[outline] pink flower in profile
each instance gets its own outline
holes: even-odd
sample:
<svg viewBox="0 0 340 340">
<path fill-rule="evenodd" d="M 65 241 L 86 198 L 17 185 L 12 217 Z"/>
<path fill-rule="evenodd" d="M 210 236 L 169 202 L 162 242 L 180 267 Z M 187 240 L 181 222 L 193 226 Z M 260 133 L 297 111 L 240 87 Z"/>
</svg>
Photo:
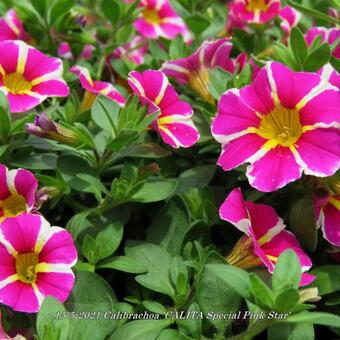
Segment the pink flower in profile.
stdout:
<svg viewBox="0 0 340 340">
<path fill-rule="evenodd" d="M 292 29 L 294 27 L 298 24 L 301 17 L 301 14 L 293 8 L 289 6 L 286 6 L 280 11 L 279 16 L 282 21 L 280 25 L 281 28 L 287 36 L 289 36 Z"/>
<path fill-rule="evenodd" d="M 95 51 L 95 46 L 94 46 L 91 44 L 86 44 L 83 49 L 81 53 L 79 58 L 83 60 L 88 60 L 92 59 L 93 53 L 94 49 Z"/>
<path fill-rule="evenodd" d="M 322 42 L 326 42 L 330 44 L 330 45 L 337 41 L 337 45 L 336 46 L 333 50 L 332 55 L 336 58 L 340 59 L 340 44 L 339 40 L 340 36 L 340 28 L 335 28 L 337 27 L 332 28 L 320 27 L 313 27 L 311 28 L 310 28 L 305 36 L 305 39 L 308 46 L 310 46 L 315 39 L 320 36 Z"/>
<path fill-rule="evenodd" d="M 9 102 L 11 112 L 22 112 L 31 109 L 39 104 L 49 97 L 66 97 L 69 93 L 69 88 L 62 78 L 63 66 L 61 59 L 53 58 L 47 56 L 36 49 L 19 40 L 8 41 L 0 42 L 0 90 L 6 95 Z"/>
<path fill-rule="evenodd" d="M 199 134 L 192 120 L 193 110 L 189 104 L 180 100 L 173 86 L 169 82 L 166 76 L 163 72 L 154 70 L 147 70 L 141 73 L 134 71 L 130 72 L 128 82 L 134 93 L 139 96 L 142 103 L 148 105 L 149 113 L 153 113 L 159 111 L 159 114 L 152 124 L 151 127 L 160 134 L 164 142 L 175 148 L 182 147 L 189 147 L 196 143 L 199 138 Z"/>
<path fill-rule="evenodd" d="M 24 29 L 23 24 L 17 15 L 16 11 L 12 9 L 7 12 L 3 18 L 0 18 L 0 43 L 1 41 L 10 40 L 24 40 L 24 41 L 28 40 L 28 36 Z"/>
<path fill-rule="evenodd" d="M 73 288 L 75 278 L 71 268 L 77 262 L 77 252 L 72 238 L 69 232 L 59 227 L 52 227 L 42 216 L 24 213 L 16 217 L 5 219 L 0 225 L 0 256 L 1 260 L 0 267 L 0 303 L 7 305 L 17 311 L 32 313 L 38 312 L 45 297 L 49 295 L 64 303 Z"/>
<path fill-rule="evenodd" d="M 232 44 L 228 38 L 223 38 L 221 39 L 204 41 L 202 45 L 191 55 L 189 57 L 168 61 L 164 63 L 161 70 L 168 76 L 175 78 L 178 83 L 183 84 L 189 84 L 192 89 L 208 102 L 214 103 L 214 99 L 210 93 L 209 86 L 210 82 L 209 75 L 209 70 L 219 67 L 228 72 L 233 73 L 235 69 L 235 61 L 230 58 L 230 53 L 232 49 Z"/>
<path fill-rule="evenodd" d="M 0 221 L 8 217 L 12 217 L 25 212 L 29 212 L 33 210 L 35 202 L 35 194 L 38 187 L 38 183 L 35 177 L 30 171 L 23 169 L 8 170 L 8 168 L 4 165 L 0 164 Z"/>
<path fill-rule="evenodd" d="M 113 59 L 125 59 L 125 58 L 130 61 L 137 65 L 140 65 L 144 63 L 144 57 L 147 52 L 149 47 L 147 39 L 144 38 L 140 36 L 135 36 L 131 41 L 121 46 L 116 48 L 113 52 L 110 57 L 111 61 Z"/>
<path fill-rule="evenodd" d="M 140 16 L 134 21 L 134 26 L 138 33 L 147 38 L 155 39 L 162 37 L 169 39 L 173 39 L 179 34 L 183 35 L 185 42 L 189 37 L 188 28 L 180 16 L 175 12 L 170 3 L 169 0 L 141 0 L 139 6 L 141 10 Z"/>
<path fill-rule="evenodd" d="M 62 42 L 58 47 L 58 48 L 57 52 L 59 57 L 64 59 L 71 60 L 74 58 L 72 52 L 70 45 L 66 42 Z"/>
<path fill-rule="evenodd" d="M 269 62 L 260 71 L 252 84 L 240 89 L 230 89 L 223 94 L 218 105 L 218 112 L 212 124 L 212 133 L 216 140 L 222 144 L 222 151 L 218 163 L 225 171 L 233 169 L 244 163 L 250 163 L 246 173 L 251 185 L 261 191 L 268 192 L 276 190 L 301 177 L 302 172 L 319 177 L 332 176 L 340 166 L 340 99 L 339 90 L 317 74 L 304 72 L 295 72 L 277 62 Z"/>
<path fill-rule="evenodd" d="M 280 0 L 235 0 L 228 4 L 229 11 L 228 16 L 227 30 L 229 31 L 235 28 L 242 29 L 245 25 L 252 24 L 264 24 L 271 20 L 280 13 Z"/>
<path fill-rule="evenodd" d="M 256 204 L 250 201 L 245 201 L 240 188 L 235 188 L 228 196 L 221 206 L 219 211 L 221 219 L 228 221 L 245 234 L 239 240 L 234 247 L 230 254 L 226 259 L 229 264 L 242 268 L 249 268 L 261 265 L 265 265 L 270 273 L 274 272 L 275 265 L 280 254 L 289 248 L 294 251 L 298 257 L 300 261 L 302 272 L 309 270 L 312 265 L 310 258 L 303 252 L 298 241 L 291 232 L 284 230 L 285 226 L 282 220 L 271 206 L 260 204 Z M 312 282 L 316 278 L 312 275 L 303 272 L 300 285 L 306 285 Z"/>
<path fill-rule="evenodd" d="M 90 109 L 97 95 L 103 95 L 114 101 L 122 107 L 126 101 L 124 97 L 112 84 L 108 82 L 92 80 L 89 70 L 85 67 L 76 65 L 71 68 L 70 71 L 78 76 L 81 84 L 85 91 L 83 101 L 81 105 L 81 110 Z"/>
</svg>

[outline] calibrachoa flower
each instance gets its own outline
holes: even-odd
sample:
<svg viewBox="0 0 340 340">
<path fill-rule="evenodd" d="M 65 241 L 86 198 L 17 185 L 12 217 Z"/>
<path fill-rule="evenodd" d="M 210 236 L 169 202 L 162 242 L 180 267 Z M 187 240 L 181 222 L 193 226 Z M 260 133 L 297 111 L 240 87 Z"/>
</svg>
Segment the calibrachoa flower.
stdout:
<svg viewBox="0 0 340 340">
<path fill-rule="evenodd" d="M 45 297 L 49 295 L 57 299 L 63 303 L 69 295 L 73 287 L 75 278 L 71 268 L 77 262 L 77 252 L 70 233 L 64 229 L 59 227 L 51 227 L 47 221 L 41 216 L 24 213 L 16 217 L 5 219 L 0 225 L 0 302 L 11 307 L 16 311 L 31 313 L 38 312 Z"/>
<path fill-rule="evenodd" d="M 70 45 L 66 42 L 62 42 L 58 47 L 58 51 L 57 52 L 59 57 L 65 59 L 72 60 L 74 58 L 72 52 Z"/>
<path fill-rule="evenodd" d="M 121 59 L 125 58 L 130 61 L 136 64 L 137 65 L 141 65 L 144 61 L 144 57 L 148 50 L 148 41 L 144 38 L 140 36 L 135 36 L 131 41 L 119 47 L 114 50 L 110 57 L 110 59 Z"/>
<path fill-rule="evenodd" d="M 331 64 L 327 64 L 321 68 L 317 73 L 321 75 L 321 77 L 322 77 L 327 80 L 333 85 L 339 88 L 340 90 L 340 74 L 335 70 Z"/>
<path fill-rule="evenodd" d="M 23 169 L 8 170 L 8 168 L 4 165 L 0 164 L 0 221 L 8 217 L 12 217 L 22 213 L 31 211 L 34 207 L 35 201 L 35 194 L 38 187 L 38 183 L 35 177 L 30 171 Z"/>
<path fill-rule="evenodd" d="M 264 24 L 272 19 L 280 13 L 280 0 L 235 0 L 228 4 L 229 11 L 228 12 L 228 22 L 227 27 L 228 31 L 234 28 L 243 28 L 243 25 L 248 24 Z"/>
<path fill-rule="evenodd" d="M 93 53 L 94 49 L 95 51 L 95 46 L 94 46 L 91 44 L 86 44 L 83 49 L 80 55 L 80 59 L 84 60 L 88 60 L 92 59 Z"/>
<path fill-rule="evenodd" d="M 209 102 L 214 103 L 214 100 L 209 90 L 209 70 L 219 67 L 231 73 L 233 73 L 235 69 L 235 63 L 229 56 L 232 48 L 232 44 L 228 38 L 225 38 L 216 40 L 206 41 L 189 57 L 175 60 L 171 60 L 163 64 L 162 70 L 167 76 L 175 78 L 180 84 L 189 84 L 191 88 L 197 92 L 200 96 Z"/>
<path fill-rule="evenodd" d="M 301 14 L 291 7 L 290 6 L 286 6 L 280 11 L 279 16 L 280 17 L 282 21 L 280 25 L 281 29 L 285 32 L 286 36 L 289 36 L 292 29 L 294 27 L 297 25 L 301 17 Z"/>
<path fill-rule="evenodd" d="M 112 84 L 108 82 L 92 80 L 90 73 L 87 68 L 80 66 L 73 66 L 70 71 L 78 76 L 81 84 L 85 91 L 83 101 L 81 105 L 81 110 L 90 109 L 95 99 L 98 94 L 104 95 L 114 101 L 122 107 L 125 103 L 125 99 Z"/>
<path fill-rule="evenodd" d="M 313 27 L 311 28 L 310 28 L 305 36 L 306 43 L 307 43 L 309 47 L 315 39 L 320 36 L 321 36 L 321 41 L 329 43 L 330 45 L 337 41 L 338 41 L 337 45 L 333 50 L 332 55 L 337 58 L 340 58 L 340 43 L 338 39 L 340 38 L 340 28 L 335 28 L 337 27 L 332 28 L 320 27 Z"/>
<path fill-rule="evenodd" d="M 26 40 L 28 39 L 28 35 L 26 33 L 24 29 L 23 24 L 17 15 L 16 11 L 12 9 L 7 12 L 3 18 L 0 18 L 0 43 L 1 41 L 10 40 Z"/>
<path fill-rule="evenodd" d="M 270 273 L 274 272 L 275 265 L 280 254 L 288 249 L 292 249 L 299 258 L 301 266 L 302 272 L 307 271 L 312 265 L 310 258 L 303 252 L 296 238 L 291 232 L 284 230 L 285 226 L 282 220 L 271 206 L 260 204 L 256 204 L 250 201 L 245 201 L 239 188 L 235 188 L 228 196 L 221 206 L 219 211 L 221 219 L 228 221 L 245 234 L 239 240 L 226 260 L 230 264 L 242 268 L 249 268 L 261 265 L 265 265 Z M 315 277 L 307 273 L 303 273 L 300 285 L 306 285 L 313 281 Z"/>
<path fill-rule="evenodd" d="M 17 40 L 15 41 L 5 41 L 0 43 L 0 90 L 6 95 L 9 102 L 11 112 L 21 112 L 26 111 L 38 105 L 47 98 L 55 96 L 60 97 L 68 96 L 69 92 L 69 88 L 62 78 L 63 67 L 61 59 L 48 57 L 36 49 L 28 45 L 22 41 Z"/>
<path fill-rule="evenodd" d="M 329 176 L 335 173 L 340 163 L 340 99 L 339 90 L 317 74 L 304 72 L 294 72 L 282 64 L 275 62 L 268 62 L 265 67 L 261 69 L 253 83 L 241 89 L 232 89 L 225 92 L 220 99 L 218 106 L 218 112 L 212 124 L 212 132 L 216 140 L 222 144 L 223 148 L 218 164 L 225 170 L 230 170 L 246 162 L 251 164 L 247 170 L 247 176 L 251 185 L 261 191 L 268 192 L 273 191 L 301 177 L 302 172 L 319 177 Z"/>
<path fill-rule="evenodd" d="M 141 10 L 140 16 L 134 21 L 134 26 L 138 33 L 147 38 L 157 39 L 159 37 L 163 37 L 169 39 L 173 39 L 179 34 L 183 35 L 185 41 L 189 36 L 188 28 L 182 19 L 174 10 L 168 0 L 141 0 L 139 6 Z"/>
<path fill-rule="evenodd" d="M 163 72 L 154 70 L 148 70 L 141 73 L 134 71 L 130 72 L 128 82 L 134 93 L 140 97 L 142 103 L 148 105 L 149 113 L 161 111 L 150 127 L 159 132 L 164 142 L 175 148 L 180 147 L 189 147 L 196 143 L 199 138 L 199 134 L 192 120 L 193 110 L 189 104 L 180 100 L 174 88 L 169 82 L 166 76 Z"/>
</svg>

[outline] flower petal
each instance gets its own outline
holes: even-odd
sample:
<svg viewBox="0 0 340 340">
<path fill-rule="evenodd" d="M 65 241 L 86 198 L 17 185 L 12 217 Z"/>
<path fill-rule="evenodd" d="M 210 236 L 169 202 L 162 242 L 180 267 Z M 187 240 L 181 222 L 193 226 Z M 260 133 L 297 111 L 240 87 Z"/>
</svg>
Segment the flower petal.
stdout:
<svg viewBox="0 0 340 340">
<path fill-rule="evenodd" d="M 35 177 L 30 171 L 23 169 L 19 169 L 17 170 L 11 170 L 8 174 L 12 176 L 16 192 L 21 195 L 25 197 L 27 204 L 30 208 L 32 208 L 35 202 L 35 193 L 38 187 L 38 183 Z"/>
</svg>

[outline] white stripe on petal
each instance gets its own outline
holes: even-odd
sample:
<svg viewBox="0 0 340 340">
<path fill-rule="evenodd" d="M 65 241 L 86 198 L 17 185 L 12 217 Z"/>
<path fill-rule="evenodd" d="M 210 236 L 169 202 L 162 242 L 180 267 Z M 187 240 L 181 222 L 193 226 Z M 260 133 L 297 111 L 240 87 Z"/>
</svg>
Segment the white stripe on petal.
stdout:
<svg viewBox="0 0 340 340">
<path fill-rule="evenodd" d="M 36 273 L 65 273 L 74 275 L 72 270 L 71 269 L 72 266 L 74 266 L 77 260 L 76 258 L 72 263 L 68 264 L 60 263 L 48 263 L 42 262 L 36 265 L 35 270 Z"/>
<path fill-rule="evenodd" d="M 0 281 L 0 289 L 2 289 L 9 284 L 14 282 L 18 280 L 19 280 L 19 276 L 16 274 L 14 274 L 9 276 L 3 280 Z"/>
<path fill-rule="evenodd" d="M 167 63 L 164 63 L 161 69 L 162 70 L 172 70 L 180 73 L 184 73 L 185 75 L 189 75 L 191 71 L 181 66 L 174 64 L 170 62 Z"/>
<path fill-rule="evenodd" d="M 273 76 L 272 70 L 271 68 L 272 62 L 268 62 L 266 65 L 266 70 L 269 82 L 271 89 L 271 93 L 273 97 L 274 101 L 276 105 L 280 103 L 279 99 L 278 94 L 277 88 L 275 80 Z"/>
<path fill-rule="evenodd" d="M 45 297 L 40 291 L 37 285 L 35 284 L 37 283 L 32 283 L 32 287 L 35 295 L 38 301 L 39 306 L 41 306 L 41 304 L 42 304 Z"/>
<path fill-rule="evenodd" d="M 20 73 L 18 74 L 23 74 L 25 70 L 28 52 L 30 48 L 29 45 L 28 45 L 22 41 L 16 40 L 15 43 L 18 47 L 18 55 L 17 68 L 16 72 Z"/>
<path fill-rule="evenodd" d="M 16 194 L 18 193 L 15 186 L 15 178 L 18 172 L 18 170 L 11 170 L 7 172 L 7 174 L 6 179 L 8 188 L 11 193 L 12 194 Z"/>
<path fill-rule="evenodd" d="M 146 97 L 143 86 L 142 85 L 130 72 L 128 80 L 130 80 L 134 86 L 138 89 L 140 95 L 144 97 Z"/>
<path fill-rule="evenodd" d="M 156 97 L 154 101 L 157 106 L 162 100 L 164 96 L 166 90 L 169 84 L 168 80 L 164 73 L 161 73 L 163 80 L 162 79 L 162 84 L 160 88 L 158 96 Z"/>
</svg>

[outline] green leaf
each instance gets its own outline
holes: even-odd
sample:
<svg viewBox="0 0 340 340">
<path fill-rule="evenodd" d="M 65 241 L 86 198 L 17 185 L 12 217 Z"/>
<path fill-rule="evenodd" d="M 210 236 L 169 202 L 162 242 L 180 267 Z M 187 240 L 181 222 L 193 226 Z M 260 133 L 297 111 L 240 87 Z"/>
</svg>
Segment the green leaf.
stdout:
<svg viewBox="0 0 340 340">
<path fill-rule="evenodd" d="M 120 8 L 116 1 L 112 0 L 102 0 L 101 3 L 101 8 L 104 15 L 108 18 L 111 23 L 112 27 L 114 27 L 116 26 L 119 19 L 120 13 Z"/>
<path fill-rule="evenodd" d="M 148 340 L 152 340 L 156 339 L 163 329 L 167 328 L 172 322 L 173 320 L 161 319 L 159 320 L 143 320 L 131 321 L 120 327 L 111 335 L 110 340 L 141 340 L 139 339 Z"/>
<path fill-rule="evenodd" d="M 282 321 L 284 322 L 301 323 L 308 323 L 328 326 L 339 327 L 340 323 L 340 318 L 339 316 L 328 313 L 320 312 L 311 312 L 305 311 L 291 316 Z"/>
<path fill-rule="evenodd" d="M 275 323 L 268 328 L 268 340 L 314 340 L 315 335 L 314 332 L 314 328 L 312 324 L 308 323 L 289 324 L 279 323 Z"/>
<path fill-rule="evenodd" d="M 8 137 L 10 135 L 11 131 L 11 123 L 12 121 L 10 113 L 9 106 L 7 99 L 7 97 L 0 90 L 0 139 L 4 139 Z"/>
<path fill-rule="evenodd" d="M 52 25 L 60 18 L 64 15 L 67 14 L 70 9 L 74 6 L 74 2 L 71 0 L 55 0 L 49 8 L 48 15 L 48 21 L 50 26 Z"/>
<path fill-rule="evenodd" d="M 170 155 L 172 153 L 159 145 L 154 143 L 140 143 L 138 144 L 134 144 L 130 145 L 127 149 L 123 151 L 123 156 L 142 158 L 150 158 L 154 159 L 166 157 Z"/>
<path fill-rule="evenodd" d="M 224 264 L 206 264 L 206 270 L 219 278 L 228 285 L 234 290 L 241 296 L 249 300 L 251 299 L 250 288 L 250 283 L 249 274 L 245 271 L 236 267 L 230 265 Z"/>
<path fill-rule="evenodd" d="M 161 201 L 166 199 L 171 196 L 174 192 L 177 186 L 178 182 L 175 180 L 165 180 L 161 181 L 146 182 L 139 190 L 139 191 L 130 198 L 131 201 L 147 203 Z"/>
<path fill-rule="evenodd" d="M 117 320 L 106 319 L 102 317 L 105 312 L 114 310 L 114 305 L 116 302 L 116 298 L 109 284 L 102 278 L 94 273 L 86 271 L 78 271 L 76 274 L 76 282 L 71 295 L 64 304 L 67 310 L 78 314 L 82 312 L 91 312 L 95 315 L 99 315 L 98 319 L 93 320 L 89 319 L 84 319 L 74 318 L 70 323 L 70 328 L 69 339 L 104 339 L 114 330 L 117 323 Z"/>
<path fill-rule="evenodd" d="M 303 66 L 308 54 L 308 48 L 304 37 L 301 31 L 296 27 L 294 27 L 291 32 L 289 43 L 295 57 L 302 70 L 302 66 Z"/>
<path fill-rule="evenodd" d="M 210 25 L 210 20 L 205 16 L 201 14 L 197 13 L 185 18 L 186 25 L 187 24 L 188 25 L 190 29 L 195 35 L 199 35 L 200 34 L 207 29 Z"/>
<path fill-rule="evenodd" d="M 51 296 L 47 296 L 44 300 L 39 311 L 37 318 L 37 328 L 38 334 L 40 339 L 59 340 L 67 340 L 69 331 L 70 324 L 70 320 L 64 317 L 66 311 L 63 305 L 57 300 Z"/>
<path fill-rule="evenodd" d="M 272 285 L 274 292 L 278 293 L 280 291 L 287 288 L 293 288 L 298 289 L 301 277 L 301 266 L 298 258 L 296 254 L 293 250 L 288 249 L 281 254 L 275 266 L 274 272 L 272 276 Z"/>
<path fill-rule="evenodd" d="M 95 267 L 99 269 L 102 268 L 113 269 L 126 272 L 129 273 L 136 274 L 143 273 L 147 271 L 146 269 L 140 262 L 133 258 L 126 256 L 114 256 L 116 257 L 109 258 L 99 263 L 99 264 Z"/>
<path fill-rule="evenodd" d="M 299 240 L 304 248 L 308 249 L 310 251 L 314 251 L 317 245 L 317 231 L 316 220 L 314 214 L 313 204 L 312 199 L 309 193 L 302 198 L 297 201 L 293 206 L 290 212 L 289 217 L 290 226 L 292 230 L 295 235 Z"/>
<path fill-rule="evenodd" d="M 138 283 L 147 288 L 157 292 L 165 294 L 171 297 L 175 297 L 175 292 L 169 277 L 169 271 L 172 259 L 169 253 L 159 246 L 149 243 L 128 242 L 128 244 L 125 250 L 126 255 L 140 262 L 147 270 L 147 274 L 139 275 L 135 278 Z"/>
<path fill-rule="evenodd" d="M 192 317 L 192 318 L 185 319 L 181 320 L 182 319 L 176 320 L 176 322 L 181 333 L 189 333 L 195 339 L 201 339 L 202 331 L 202 320 L 199 318 Z M 192 313 L 192 315 L 200 313 L 200 308 L 198 304 L 194 302 L 190 305 L 188 309 L 188 313 Z"/>
<path fill-rule="evenodd" d="M 106 97 L 99 95 L 96 99 L 92 107 L 91 112 L 91 116 L 94 122 L 100 127 L 109 133 L 114 138 L 117 134 L 116 126 L 120 107 L 115 101 L 111 100 Z"/>
<path fill-rule="evenodd" d="M 275 310 L 279 312 L 288 312 L 294 309 L 294 307 L 298 304 L 300 296 L 298 290 L 294 288 L 289 288 L 284 290 L 276 296 L 275 301 Z"/>
<path fill-rule="evenodd" d="M 129 144 L 136 140 L 137 139 L 139 134 L 136 130 L 127 129 L 122 131 L 121 131 L 114 140 L 107 145 L 107 149 L 108 148 L 116 152 L 120 151 Z"/>
<path fill-rule="evenodd" d="M 306 71 L 315 72 L 319 70 L 324 65 L 329 62 L 331 56 L 331 52 L 330 47 L 328 43 L 324 43 L 310 54 L 306 60 L 304 67 L 305 72 Z"/>
<path fill-rule="evenodd" d="M 179 197 L 174 197 L 157 213 L 147 231 L 147 240 L 157 244 L 166 249 L 170 254 L 175 255 L 180 254 L 182 244 L 186 234 L 190 227 L 188 213 L 185 205 Z"/>
<path fill-rule="evenodd" d="M 274 304 L 274 295 L 270 288 L 255 274 L 251 273 L 249 276 L 250 281 L 251 285 L 251 291 L 253 295 L 255 301 L 257 305 L 261 306 L 265 306 L 267 308 L 272 309 L 272 308 Z"/>
<path fill-rule="evenodd" d="M 154 40 L 150 40 L 149 43 L 149 47 L 151 54 L 157 62 L 158 61 L 164 61 L 168 60 L 168 56 L 166 52 L 164 50 L 159 44 L 158 42 Z"/>
<path fill-rule="evenodd" d="M 161 314 L 165 314 L 167 311 L 167 310 L 163 305 L 156 301 L 150 300 L 144 300 L 142 303 L 145 308 L 149 311 L 153 313 Z"/>
<path fill-rule="evenodd" d="M 310 273 L 316 276 L 315 280 L 312 284 L 312 286 L 317 287 L 319 295 L 323 295 L 331 293 L 340 290 L 340 265 L 326 265 L 313 269 Z"/>
<path fill-rule="evenodd" d="M 227 88 L 228 82 L 232 77 L 231 73 L 222 69 L 222 68 L 217 67 L 209 71 L 209 87 L 210 93 L 213 97 L 216 100 L 220 100 L 219 99 L 224 92 L 225 92 Z"/>
</svg>

